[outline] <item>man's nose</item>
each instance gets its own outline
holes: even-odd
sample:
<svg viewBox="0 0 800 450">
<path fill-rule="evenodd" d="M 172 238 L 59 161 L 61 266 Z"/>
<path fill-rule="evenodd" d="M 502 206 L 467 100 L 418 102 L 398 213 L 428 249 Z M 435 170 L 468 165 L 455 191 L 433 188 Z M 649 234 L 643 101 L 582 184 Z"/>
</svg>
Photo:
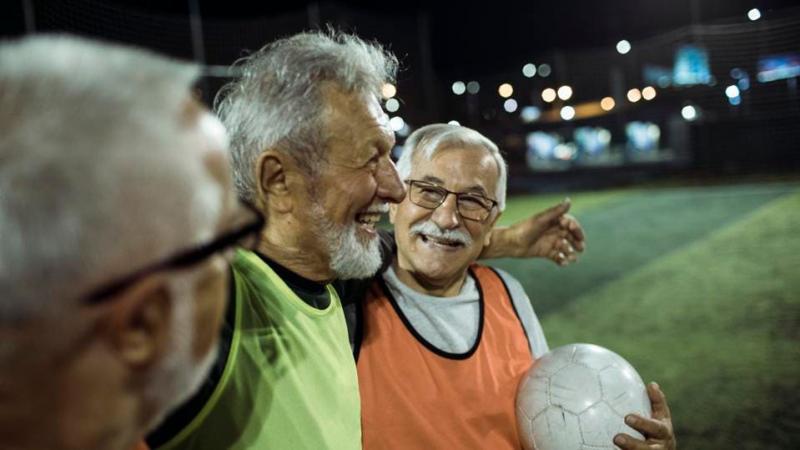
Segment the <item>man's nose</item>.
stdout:
<svg viewBox="0 0 800 450">
<path fill-rule="evenodd" d="M 394 163 L 388 155 L 380 160 L 376 175 L 378 186 L 377 194 L 382 200 L 393 203 L 399 203 L 405 198 L 406 192 L 405 186 L 401 180 Z"/>
<path fill-rule="evenodd" d="M 448 194 L 444 201 L 433 213 L 431 219 L 442 229 L 454 229 L 459 227 L 460 223 L 460 216 L 457 207 L 457 197 L 453 194 Z"/>
</svg>

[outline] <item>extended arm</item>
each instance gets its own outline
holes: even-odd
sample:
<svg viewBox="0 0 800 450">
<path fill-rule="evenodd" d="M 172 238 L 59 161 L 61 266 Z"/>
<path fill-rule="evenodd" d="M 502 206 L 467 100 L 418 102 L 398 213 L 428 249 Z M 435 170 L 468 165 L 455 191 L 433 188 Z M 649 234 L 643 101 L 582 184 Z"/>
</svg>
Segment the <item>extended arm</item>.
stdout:
<svg viewBox="0 0 800 450">
<path fill-rule="evenodd" d="M 568 214 L 571 204 L 568 199 L 559 204 L 512 225 L 508 227 L 496 227 L 492 232 L 489 243 L 480 255 L 480 259 L 486 259 L 503 257 L 526 258 L 547 258 L 560 265 L 564 266 L 577 260 L 578 253 L 585 251 L 585 234 L 579 222 L 572 216 Z"/>
</svg>

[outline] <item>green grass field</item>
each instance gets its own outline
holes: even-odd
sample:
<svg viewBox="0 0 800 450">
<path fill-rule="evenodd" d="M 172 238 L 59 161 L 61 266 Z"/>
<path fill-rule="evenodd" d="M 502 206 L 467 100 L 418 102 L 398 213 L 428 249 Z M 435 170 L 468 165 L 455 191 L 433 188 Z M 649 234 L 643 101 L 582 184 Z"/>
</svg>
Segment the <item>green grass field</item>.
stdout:
<svg viewBox="0 0 800 450">
<path fill-rule="evenodd" d="M 491 263 L 510 271 L 523 283 L 540 317 L 551 348 L 571 342 L 591 342 L 610 348 L 630 360 L 646 381 L 657 380 L 666 393 L 672 410 L 679 449 L 800 449 L 800 229 L 800 183 L 773 183 L 709 187 L 637 189 L 571 195 L 574 213 L 583 224 L 588 236 L 588 248 L 578 264 L 563 269 L 545 261 L 496 260 Z M 558 201 L 560 196 L 514 198 L 500 223 L 508 223 Z"/>
</svg>

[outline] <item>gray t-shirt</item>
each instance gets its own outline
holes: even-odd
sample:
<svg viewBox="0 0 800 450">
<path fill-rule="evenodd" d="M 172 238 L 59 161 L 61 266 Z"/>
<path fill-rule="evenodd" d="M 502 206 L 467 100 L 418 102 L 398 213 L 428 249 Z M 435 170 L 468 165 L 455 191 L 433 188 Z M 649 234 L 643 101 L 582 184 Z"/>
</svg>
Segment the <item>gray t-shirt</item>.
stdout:
<svg viewBox="0 0 800 450">
<path fill-rule="evenodd" d="M 426 295 L 415 291 L 398 279 L 392 266 L 381 275 L 400 309 L 416 332 L 429 343 L 443 352 L 454 354 L 463 354 L 470 350 L 476 342 L 480 317 L 480 295 L 472 276 L 468 275 L 458 295 L 451 297 L 439 297 Z M 528 337 L 529 345 L 533 354 L 536 359 L 549 350 L 542 328 L 529 299 L 519 282 L 506 272 L 496 269 L 508 288 L 512 301 Z"/>
</svg>

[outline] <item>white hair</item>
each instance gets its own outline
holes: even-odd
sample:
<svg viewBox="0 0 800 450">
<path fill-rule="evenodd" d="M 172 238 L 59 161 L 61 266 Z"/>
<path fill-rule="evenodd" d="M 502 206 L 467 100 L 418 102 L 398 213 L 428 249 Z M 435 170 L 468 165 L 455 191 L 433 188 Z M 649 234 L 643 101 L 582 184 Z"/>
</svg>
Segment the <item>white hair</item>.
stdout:
<svg viewBox="0 0 800 450">
<path fill-rule="evenodd" d="M 420 128 L 413 132 L 405 141 L 404 150 L 397 163 L 397 169 L 401 178 L 405 180 L 409 178 L 415 163 L 431 160 L 439 151 L 452 148 L 467 149 L 475 147 L 484 148 L 496 162 L 498 170 L 498 178 L 495 190 L 495 194 L 498 205 L 499 211 L 504 211 L 506 202 L 507 178 L 507 165 L 497 145 L 477 131 L 460 125 L 442 124 L 432 124 Z"/>
<path fill-rule="evenodd" d="M 354 35 L 328 30 L 301 33 L 276 41 L 235 63 L 240 67 L 242 75 L 222 88 L 215 100 L 215 110 L 230 133 L 235 185 L 240 196 L 246 200 L 255 201 L 257 186 L 255 178 L 255 164 L 262 151 L 273 148 L 288 152 L 308 175 L 315 175 L 326 158 L 328 136 L 323 121 L 323 113 L 328 106 L 323 98 L 323 87 L 330 84 L 347 92 L 379 96 L 382 85 L 394 79 L 398 60 L 376 43 L 368 43 Z"/>
<path fill-rule="evenodd" d="M 194 151 L 185 110 L 198 69 L 140 50 L 65 36 L 41 36 L 0 43 L 0 270 L 0 323 L 23 320 L 37 314 L 54 314 L 91 288 L 161 259 L 210 235 L 220 210 L 221 191 L 209 180 L 202 158 L 188 158 L 188 151 Z"/>
</svg>

